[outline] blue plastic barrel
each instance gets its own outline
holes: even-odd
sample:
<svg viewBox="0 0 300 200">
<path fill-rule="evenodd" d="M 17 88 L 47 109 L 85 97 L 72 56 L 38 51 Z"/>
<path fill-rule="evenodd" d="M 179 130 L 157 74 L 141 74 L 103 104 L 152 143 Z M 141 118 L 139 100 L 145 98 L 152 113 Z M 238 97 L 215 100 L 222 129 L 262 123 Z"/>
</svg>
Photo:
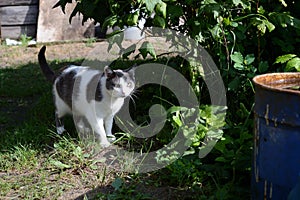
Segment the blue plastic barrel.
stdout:
<svg viewBox="0 0 300 200">
<path fill-rule="evenodd" d="M 256 76 L 253 80 L 255 87 L 255 102 L 254 117 L 255 121 L 254 132 L 254 147 L 252 173 L 252 199 L 259 200 L 267 199 L 278 200 L 286 200 L 291 190 L 297 185 L 298 176 L 300 169 L 300 85 L 300 73 L 274 73 Z"/>
</svg>

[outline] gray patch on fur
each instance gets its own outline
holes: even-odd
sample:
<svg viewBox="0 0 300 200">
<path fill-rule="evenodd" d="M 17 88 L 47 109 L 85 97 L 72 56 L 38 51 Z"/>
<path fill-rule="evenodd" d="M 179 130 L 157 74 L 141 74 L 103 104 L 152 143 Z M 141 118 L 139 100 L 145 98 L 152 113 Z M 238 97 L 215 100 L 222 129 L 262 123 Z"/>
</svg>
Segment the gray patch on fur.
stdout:
<svg viewBox="0 0 300 200">
<path fill-rule="evenodd" d="M 101 88 L 101 74 L 96 74 L 90 81 L 87 86 L 86 97 L 88 103 L 89 101 L 89 103 L 93 100 L 99 101 L 99 103 L 102 99 L 103 98 Z"/>
<path fill-rule="evenodd" d="M 107 76 L 106 83 L 106 89 L 109 90 L 114 90 L 112 89 L 116 86 L 115 85 L 119 83 L 120 76 L 121 78 L 124 74 L 120 72 L 113 72 L 108 78 Z"/>
<path fill-rule="evenodd" d="M 77 72 L 73 70 L 67 73 L 63 73 L 58 77 L 58 81 L 56 83 L 56 89 L 59 96 L 70 108 L 71 110 L 72 108 L 72 98 L 78 96 L 79 88 L 78 88 L 80 84 L 81 80 L 81 79 L 79 76 L 77 79 L 75 77 L 77 73 L 75 73 Z M 74 84 L 76 79 L 76 86 Z M 73 92 L 73 90 L 75 86 L 75 90 Z"/>
<path fill-rule="evenodd" d="M 124 81 L 128 83 L 128 82 L 133 81 L 134 83 L 134 74 L 133 74 L 126 72 L 114 71 L 111 76 L 107 78 L 106 82 L 106 86 L 107 90 L 113 90 L 113 89 L 116 85 L 117 84 L 119 83 L 121 78 L 125 80 Z"/>
<path fill-rule="evenodd" d="M 113 89 L 115 86 L 115 81 L 114 80 L 109 78 L 109 79 L 106 80 L 106 89 L 109 90 L 113 90 Z"/>
</svg>

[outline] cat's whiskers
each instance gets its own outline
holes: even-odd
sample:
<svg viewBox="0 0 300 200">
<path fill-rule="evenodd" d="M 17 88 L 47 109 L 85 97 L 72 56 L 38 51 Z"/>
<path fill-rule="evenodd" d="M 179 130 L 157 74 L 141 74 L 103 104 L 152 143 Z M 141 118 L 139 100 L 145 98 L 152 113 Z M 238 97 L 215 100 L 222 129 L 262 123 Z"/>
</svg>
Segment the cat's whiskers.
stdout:
<svg viewBox="0 0 300 200">
<path fill-rule="evenodd" d="M 141 91 L 139 91 L 137 89 L 133 90 L 130 94 L 129 97 L 132 101 L 135 108 L 136 108 L 136 104 L 135 99 L 139 99 L 137 95 L 134 93 L 138 93 Z"/>
</svg>

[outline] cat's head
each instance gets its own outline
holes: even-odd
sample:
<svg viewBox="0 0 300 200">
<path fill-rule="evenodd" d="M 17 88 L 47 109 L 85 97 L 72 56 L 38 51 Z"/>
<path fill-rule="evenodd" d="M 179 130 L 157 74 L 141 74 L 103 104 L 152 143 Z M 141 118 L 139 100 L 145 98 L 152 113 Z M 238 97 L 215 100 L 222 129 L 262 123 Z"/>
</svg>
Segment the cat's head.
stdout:
<svg viewBox="0 0 300 200">
<path fill-rule="evenodd" d="M 107 91 L 111 94 L 111 96 L 118 98 L 125 98 L 129 96 L 133 91 L 135 87 L 135 70 L 136 66 L 134 66 L 124 70 L 113 70 L 107 66 L 104 69 L 104 75 L 106 78 L 106 87 Z"/>
</svg>

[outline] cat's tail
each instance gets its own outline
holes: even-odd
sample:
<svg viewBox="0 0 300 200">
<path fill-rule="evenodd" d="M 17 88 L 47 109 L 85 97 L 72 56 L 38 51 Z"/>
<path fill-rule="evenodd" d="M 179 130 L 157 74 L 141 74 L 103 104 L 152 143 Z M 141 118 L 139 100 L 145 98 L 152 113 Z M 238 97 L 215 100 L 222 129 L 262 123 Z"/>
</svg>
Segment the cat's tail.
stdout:
<svg viewBox="0 0 300 200">
<path fill-rule="evenodd" d="M 46 60 L 45 56 L 46 46 L 43 46 L 40 50 L 38 55 L 38 59 L 40 66 L 41 69 L 47 80 L 51 82 L 52 83 L 54 83 L 55 78 L 55 74 L 54 71 L 50 68 Z"/>
</svg>

